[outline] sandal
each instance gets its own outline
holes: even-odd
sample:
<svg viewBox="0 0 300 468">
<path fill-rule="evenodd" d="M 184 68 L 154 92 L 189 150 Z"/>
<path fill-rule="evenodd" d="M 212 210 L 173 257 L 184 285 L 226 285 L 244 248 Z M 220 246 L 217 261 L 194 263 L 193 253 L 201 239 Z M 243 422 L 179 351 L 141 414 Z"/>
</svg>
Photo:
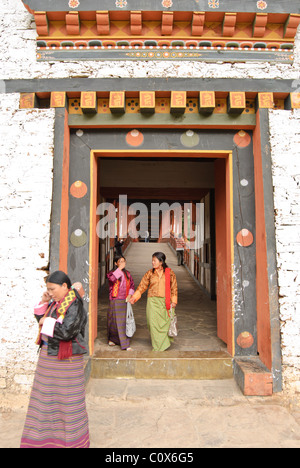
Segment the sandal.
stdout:
<svg viewBox="0 0 300 468">
<path fill-rule="evenodd" d="M 110 341 L 108 343 L 109 346 L 116 346 L 116 344 L 114 342 Z"/>
</svg>

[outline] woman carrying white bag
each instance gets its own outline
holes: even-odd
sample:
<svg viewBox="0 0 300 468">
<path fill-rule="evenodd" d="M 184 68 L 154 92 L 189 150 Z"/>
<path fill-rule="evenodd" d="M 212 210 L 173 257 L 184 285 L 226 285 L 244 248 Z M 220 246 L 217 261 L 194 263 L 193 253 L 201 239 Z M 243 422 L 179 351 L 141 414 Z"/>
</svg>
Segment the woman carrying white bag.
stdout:
<svg viewBox="0 0 300 468">
<path fill-rule="evenodd" d="M 131 350 L 130 343 L 130 337 L 127 333 L 126 329 L 127 325 L 127 313 L 128 303 L 134 291 L 134 282 L 130 272 L 126 268 L 126 259 L 122 256 L 116 256 L 114 259 L 114 268 L 107 275 L 109 282 L 109 295 L 110 303 L 107 316 L 108 344 L 111 346 L 119 345 L 122 350 Z"/>
</svg>

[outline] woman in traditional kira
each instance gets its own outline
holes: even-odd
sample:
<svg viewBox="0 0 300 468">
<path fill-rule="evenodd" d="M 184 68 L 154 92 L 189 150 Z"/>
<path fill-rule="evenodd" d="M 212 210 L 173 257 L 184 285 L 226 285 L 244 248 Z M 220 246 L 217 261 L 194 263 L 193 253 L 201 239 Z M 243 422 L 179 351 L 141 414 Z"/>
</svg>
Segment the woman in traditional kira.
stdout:
<svg viewBox="0 0 300 468">
<path fill-rule="evenodd" d="M 168 334 L 171 320 L 169 310 L 176 307 L 178 299 L 178 290 L 176 276 L 174 272 L 167 266 L 165 253 L 157 252 L 152 255 L 152 269 L 148 270 L 142 279 L 137 289 L 130 300 L 132 305 L 139 300 L 144 292 L 148 289 L 148 293 L 146 313 L 147 317 L 147 323 L 150 333 L 153 350 L 158 351 L 163 351 L 170 347 L 173 340 Z"/>
<path fill-rule="evenodd" d="M 39 323 L 39 331 L 37 342 L 40 348 L 40 352 L 36 370 L 21 442 L 21 448 L 87 448 L 90 446 L 88 420 L 85 401 L 85 384 L 83 355 L 87 352 L 86 345 L 84 341 L 85 328 L 87 321 L 87 314 L 83 306 L 83 301 L 78 291 L 83 288 L 80 283 L 75 283 L 71 288 L 71 282 L 68 276 L 62 271 L 56 271 L 47 278 L 47 289 L 43 294 L 40 304 L 34 308 L 34 313 Z"/>
<path fill-rule="evenodd" d="M 126 268 L 126 260 L 124 256 L 120 255 L 114 257 L 114 267 L 107 275 L 109 282 L 109 296 L 110 302 L 107 317 L 108 345 L 111 346 L 119 345 L 122 350 L 131 350 L 130 344 L 130 340 L 126 335 L 126 324 L 127 302 L 130 300 L 135 288 L 133 279 L 130 273 Z"/>
</svg>

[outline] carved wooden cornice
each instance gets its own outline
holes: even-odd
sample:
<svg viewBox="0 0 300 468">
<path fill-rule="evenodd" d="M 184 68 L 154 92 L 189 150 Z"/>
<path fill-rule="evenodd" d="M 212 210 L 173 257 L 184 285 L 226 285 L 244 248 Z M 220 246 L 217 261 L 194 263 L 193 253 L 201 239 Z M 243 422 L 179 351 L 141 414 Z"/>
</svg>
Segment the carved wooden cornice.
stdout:
<svg viewBox="0 0 300 468">
<path fill-rule="evenodd" d="M 193 60 L 213 62 L 218 61 L 246 61 L 259 60 L 269 62 L 277 62 L 292 63 L 293 58 L 292 53 L 297 28 L 300 22 L 300 12 L 299 1 L 279 2 L 253 1 L 242 2 L 215 0 L 155 0 L 150 2 L 133 0 L 103 0 L 99 11 L 99 3 L 94 0 L 58 0 L 54 2 L 43 0 L 24 0 L 25 7 L 34 15 L 37 32 L 37 60 L 48 60 Z"/>
</svg>

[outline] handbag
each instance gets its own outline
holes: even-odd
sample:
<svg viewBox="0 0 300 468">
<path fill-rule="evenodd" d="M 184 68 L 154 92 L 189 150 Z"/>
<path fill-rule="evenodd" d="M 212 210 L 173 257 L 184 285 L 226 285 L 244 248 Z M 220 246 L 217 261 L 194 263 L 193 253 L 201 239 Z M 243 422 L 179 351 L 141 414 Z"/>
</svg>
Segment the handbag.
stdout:
<svg viewBox="0 0 300 468">
<path fill-rule="evenodd" d="M 126 336 L 129 338 L 131 338 L 134 334 L 136 330 L 136 326 L 134 316 L 132 307 L 131 303 L 127 302 L 126 324 Z"/>
<path fill-rule="evenodd" d="M 176 311 L 171 308 L 170 313 L 170 319 L 171 317 L 170 325 L 168 333 L 169 338 L 170 337 L 177 337 L 178 333 L 177 324 L 177 317 L 175 312 Z"/>
</svg>

